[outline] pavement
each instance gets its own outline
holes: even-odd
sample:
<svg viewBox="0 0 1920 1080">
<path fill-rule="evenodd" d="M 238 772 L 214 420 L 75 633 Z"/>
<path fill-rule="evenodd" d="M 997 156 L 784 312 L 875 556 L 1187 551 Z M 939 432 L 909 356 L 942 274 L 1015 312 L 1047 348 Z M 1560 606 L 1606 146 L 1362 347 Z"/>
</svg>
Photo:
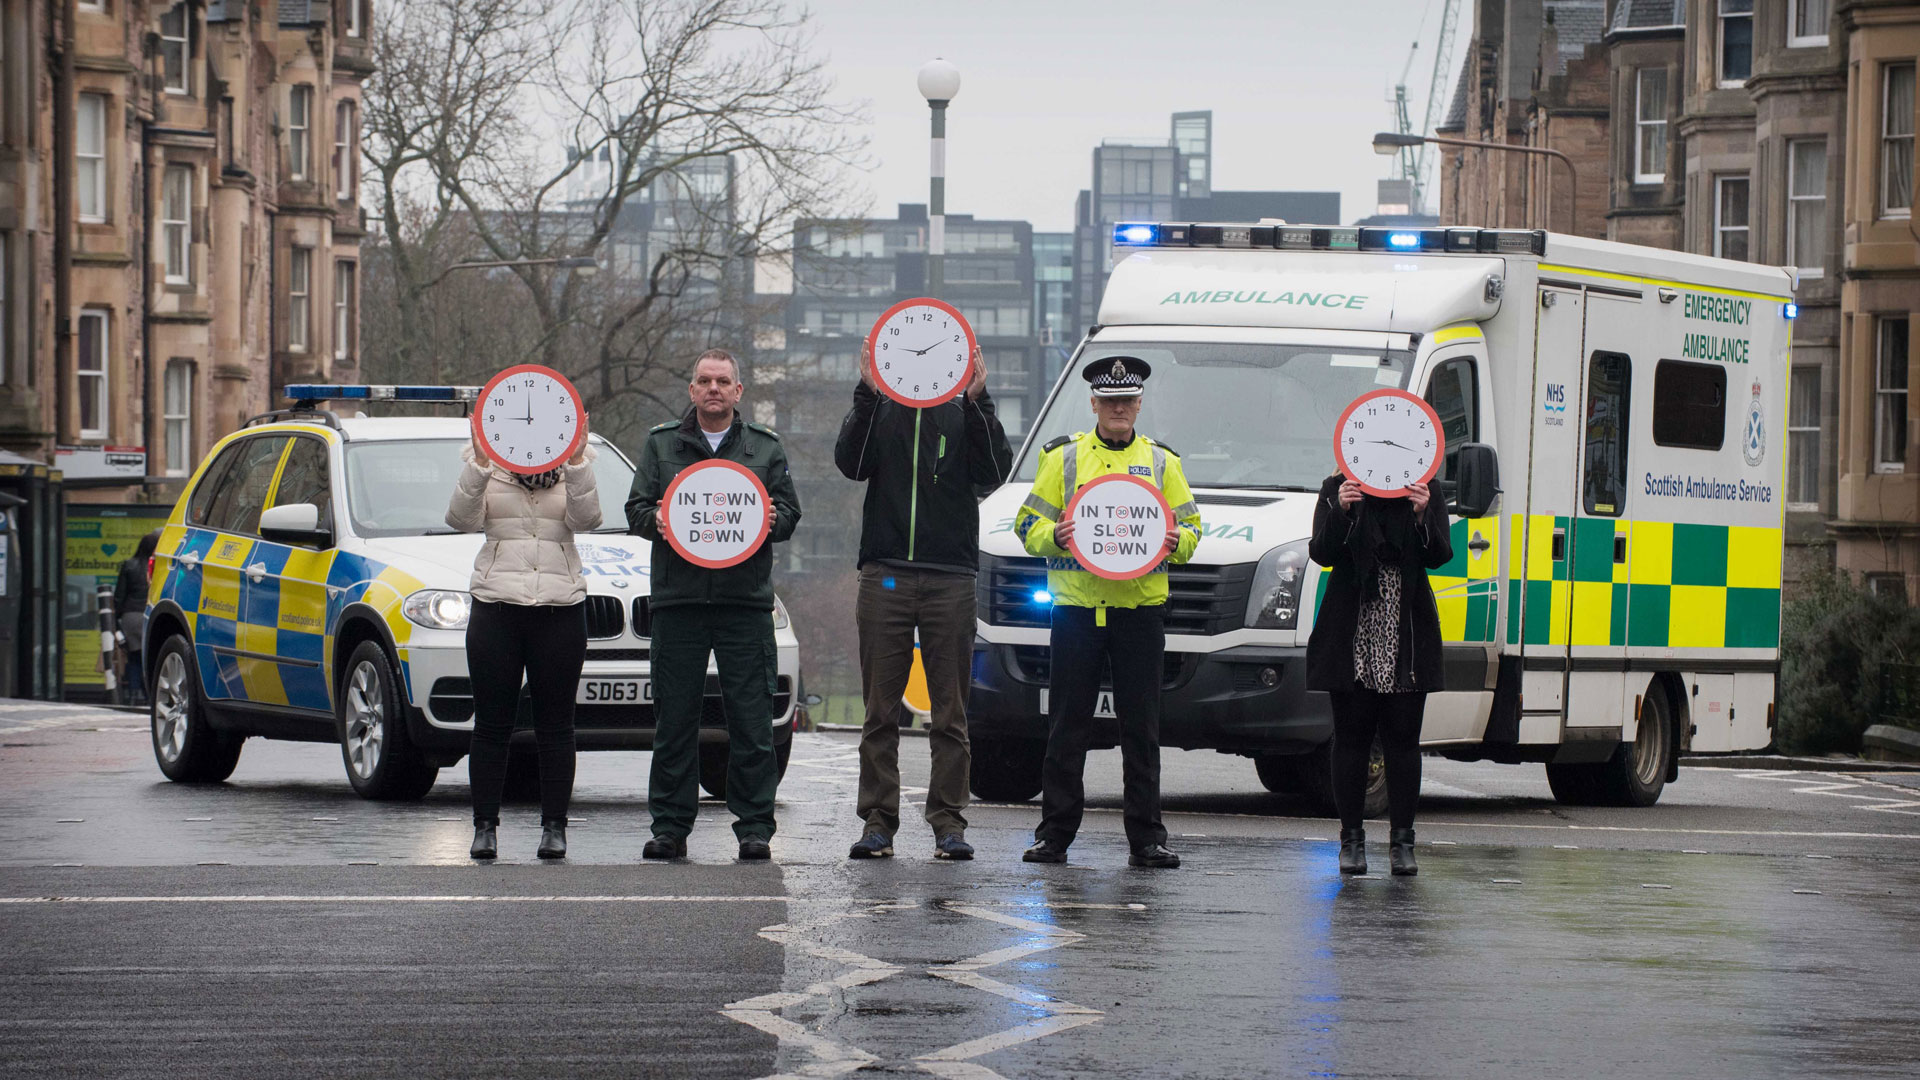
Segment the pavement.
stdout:
<svg viewBox="0 0 1920 1080">
<path fill-rule="evenodd" d="M 568 861 L 539 864 L 537 808 L 509 807 L 497 864 L 472 864 L 464 764 L 448 770 L 422 803 L 375 805 L 352 796 L 334 746 L 251 741 L 228 784 L 171 785 L 157 773 L 141 717 L 97 708 L 0 703 L 0 1076 L 715 1077 L 906 1075 L 957 1077 L 1588 1076 L 1669 1074 L 1698 1077 L 1915 1076 L 1920 1040 L 1911 1016 L 1920 909 L 1920 774 L 1688 768 L 1653 809 L 1564 808 L 1552 802 L 1541 768 L 1424 760 L 1418 878 L 1388 878 L 1378 842 L 1371 876 L 1342 880 L 1335 870 L 1335 824 L 1261 788 L 1245 758 L 1168 750 L 1164 763 L 1167 824 L 1186 865 L 1175 872 L 1128 869 L 1120 822 L 1118 753 L 1090 757 L 1091 813 L 1065 867 L 1020 863 L 1038 807 L 977 805 L 968 812 L 975 862 L 939 862 L 911 804 L 892 861 L 850 862 L 858 740 L 844 733 L 799 735 L 782 791 L 772 864 L 737 863 L 723 804 L 705 802 L 686 863 L 643 863 L 645 753 L 582 754 Z M 910 804 L 927 775 L 926 741 L 901 741 Z"/>
</svg>

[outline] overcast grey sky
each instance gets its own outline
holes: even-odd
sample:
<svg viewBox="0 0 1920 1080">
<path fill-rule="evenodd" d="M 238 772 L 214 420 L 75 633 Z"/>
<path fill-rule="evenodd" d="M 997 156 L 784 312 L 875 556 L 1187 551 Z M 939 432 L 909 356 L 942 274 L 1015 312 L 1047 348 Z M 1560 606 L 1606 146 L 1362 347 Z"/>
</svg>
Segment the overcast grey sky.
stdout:
<svg viewBox="0 0 1920 1080">
<path fill-rule="evenodd" d="M 927 201 L 928 110 L 914 83 L 922 62 L 941 55 L 960 68 L 963 86 L 949 113 L 948 211 L 1025 220 L 1046 231 L 1071 229 L 1075 195 L 1090 184 L 1091 150 L 1105 136 L 1166 136 L 1173 111 L 1211 109 L 1214 113 L 1214 187 L 1227 190 L 1335 190 L 1346 222 L 1373 212 L 1375 181 L 1389 175 L 1390 160 L 1370 151 L 1370 134 L 1391 127 L 1390 94 L 1418 28 L 1422 44 L 1408 82 L 1416 126 L 1421 122 L 1443 0 L 1160 0 L 968 0 L 940 5 L 893 0 L 813 0 L 816 41 L 844 97 L 865 99 L 873 119 L 871 151 L 877 168 L 865 177 L 877 215 L 890 216 L 896 203 Z M 1463 11 L 1443 96 L 1449 95 L 1471 33 L 1470 10 Z"/>
</svg>

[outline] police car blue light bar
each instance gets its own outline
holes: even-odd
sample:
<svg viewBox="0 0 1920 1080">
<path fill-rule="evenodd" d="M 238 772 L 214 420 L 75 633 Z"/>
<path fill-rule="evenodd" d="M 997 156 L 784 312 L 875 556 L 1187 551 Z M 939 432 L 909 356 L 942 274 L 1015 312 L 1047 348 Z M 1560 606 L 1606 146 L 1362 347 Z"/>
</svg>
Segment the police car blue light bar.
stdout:
<svg viewBox="0 0 1920 1080">
<path fill-rule="evenodd" d="M 285 396 L 289 399 L 302 402 L 312 402 L 332 400 L 431 401 L 466 402 L 477 400 L 481 388 L 468 386 L 382 385 L 354 384 L 291 384 L 285 387 Z"/>
<path fill-rule="evenodd" d="M 1486 229 L 1474 227 L 1432 228 L 1336 227 L 1266 223 L 1166 223 L 1122 222 L 1114 225 L 1113 244 L 1116 248 L 1165 247 L 1473 254 L 1545 254 L 1546 234 L 1543 230 Z"/>
<path fill-rule="evenodd" d="M 1032 592 L 1032 599 L 1035 604 L 1052 604 L 1054 597 L 1048 590 L 1040 589 Z"/>
</svg>

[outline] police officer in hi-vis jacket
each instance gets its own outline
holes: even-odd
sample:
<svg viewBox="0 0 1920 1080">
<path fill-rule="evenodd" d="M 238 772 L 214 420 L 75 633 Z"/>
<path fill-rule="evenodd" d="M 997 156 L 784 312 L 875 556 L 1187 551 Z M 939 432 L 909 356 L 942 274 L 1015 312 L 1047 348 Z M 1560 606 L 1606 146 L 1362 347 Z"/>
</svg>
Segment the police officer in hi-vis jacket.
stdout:
<svg viewBox="0 0 1920 1080">
<path fill-rule="evenodd" d="M 1133 866 L 1175 868 L 1181 859 L 1168 849 L 1160 812 L 1158 731 L 1168 589 L 1167 565 L 1187 563 L 1201 539 L 1201 519 L 1177 454 L 1134 431 L 1151 365 L 1136 357 L 1110 356 L 1091 361 L 1081 373 L 1091 386 L 1095 430 L 1053 440 L 1044 447 L 1033 490 L 1017 515 L 1015 528 L 1029 554 L 1048 559 L 1048 586 L 1053 598 L 1050 652 L 1049 738 L 1043 769 L 1043 810 L 1033 846 L 1022 856 L 1028 862 L 1063 863 L 1080 825 L 1084 807 L 1083 774 L 1104 667 L 1110 666 L 1123 762 L 1125 828 Z M 1176 519 L 1161 543 L 1167 558 L 1145 576 L 1119 581 L 1106 579 L 1083 569 L 1066 548 L 1075 526 L 1061 518 L 1079 485 L 1113 472 L 1145 478 L 1161 490 Z"/>
</svg>

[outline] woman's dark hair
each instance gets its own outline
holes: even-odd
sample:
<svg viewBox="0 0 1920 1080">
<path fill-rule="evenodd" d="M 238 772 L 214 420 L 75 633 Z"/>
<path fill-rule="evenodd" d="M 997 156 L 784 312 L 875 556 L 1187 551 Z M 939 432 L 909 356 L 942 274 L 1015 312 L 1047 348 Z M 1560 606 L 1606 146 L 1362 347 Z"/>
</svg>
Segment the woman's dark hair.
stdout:
<svg viewBox="0 0 1920 1080">
<path fill-rule="evenodd" d="M 156 550 L 161 534 L 161 530 L 155 529 L 142 536 L 137 543 L 133 558 L 143 561 L 152 556 Z"/>
</svg>

